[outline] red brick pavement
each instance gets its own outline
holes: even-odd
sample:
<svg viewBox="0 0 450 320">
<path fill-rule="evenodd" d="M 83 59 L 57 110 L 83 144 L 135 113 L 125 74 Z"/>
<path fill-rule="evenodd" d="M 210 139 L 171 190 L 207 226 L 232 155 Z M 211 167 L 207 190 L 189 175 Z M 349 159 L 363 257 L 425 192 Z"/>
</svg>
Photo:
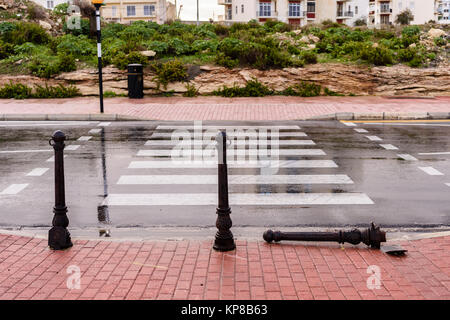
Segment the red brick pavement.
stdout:
<svg viewBox="0 0 450 320">
<path fill-rule="evenodd" d="M 203 299 L 434 299 L 450 299 L 450 236 L 412 241 L 399 242 L 410 252 L 404 257 L 389 256 L 377 250 L 349 247 L 342 248 L 333 244 L 307 245 L 292 243 L 269 245 L 263 242 L 237 240 L 237 250 L 227 253 L 214 252 L 211 241 L 120 242 L 75 240 L 73 247 L 65 251 L 50 251 L 45 239 L 31 238 L 0 234 L 0 299 Z M 68 277 L 67 268 L 72 265 L 78 266 L 81 271 L 81 289 L 68 290 L 66 285 Z M 366 268 L 371 264 L 381 267 L 381 287 L 377 289 L 368 289 L 366 282 L 369 275 Z"/>
<path fill-rule="evenodd" d="M 308 98 L 286 97 L 244 98 L 200 97 L 196 98 L 172 98 L 157 97 L 138 100 L 131 100 L 127 98 L 115 98 L 105 99 L 105 114 L 116 114 L 151 120 L 245 120 L 249 121 L 254 120 L 297 120 L 342 112 L 363 113 L 378 113 L 382 112 L 405 113 L 438 112 L 450 112 L 450 97 L 438 97 L 434 99 L 389 99 L 385 97 L 320 97 Z M 0 114 L 99 114 L 98 98 L 76 98 L 74 99 L 35 100 L 0 100 Z"/>
</svg>

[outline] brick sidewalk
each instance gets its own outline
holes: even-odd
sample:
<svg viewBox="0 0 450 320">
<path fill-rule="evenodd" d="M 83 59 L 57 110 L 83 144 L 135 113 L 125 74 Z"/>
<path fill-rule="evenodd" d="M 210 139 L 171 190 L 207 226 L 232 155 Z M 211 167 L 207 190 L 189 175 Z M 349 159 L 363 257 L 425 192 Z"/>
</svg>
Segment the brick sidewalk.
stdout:
<svg viewBox="0 0 450 320">
<path fill-rule="evenodd" d="M 376 114 L 390 113 L 407 114 L 450 113 L 450 97 L 438 97 L 434 99 L 391 99 L 384 97 L 324 97 L 304 98 L 275 96 L 277 97 L 253 98 L 231 98 L 212 97 L 182 98 L 174 97 L 170 98 L 158 97 L 139 100 L 131 100 L 127 98 L 115 98 L 105 99 L 105 113 L 150 120 L 172 120 L 181 121 L 204 120 L 267 121 L 308 119 L 314 117 L 339 113 Z M 76 98 L 72 99 L 34 100 L 0 100 L 0 121 L 3 115 L 20 114 L 47 114 L 51 115 L 68 114 L 86 115 L 87 114 L 99 114 L 99 105 L 98 98 Z"/>
<path fill-rule="evenodd" d="M 405 257 L 390 256 L 379 251 L 362 248 L 347 247 L 343 249 L 334 244 L 308 244 L 288 243 L 269 245 L 263 242 L 237 241 L 237 249 L 229 253 L 218 253 L 211 249 L 212 241 L 119 242 L 109 241 L 88 241 L 76 240 L 73 247 L 65 251 L 52 251 L 47 248 L 47 240 L 0 234 L 0 299 L 246 299 L 450 299 L 450 236 L 419 240 L 398 242 L 409 251 Z M 67 290 L 66 283 L 68 276 L 67 267 L 76 264 L 81 270 L 81 289 Z M 369 264 L 381 267 L 381 288 L 371 290 L 367 288 L 366 281 L 369 276 L 366 271 Z"/>
</svg>

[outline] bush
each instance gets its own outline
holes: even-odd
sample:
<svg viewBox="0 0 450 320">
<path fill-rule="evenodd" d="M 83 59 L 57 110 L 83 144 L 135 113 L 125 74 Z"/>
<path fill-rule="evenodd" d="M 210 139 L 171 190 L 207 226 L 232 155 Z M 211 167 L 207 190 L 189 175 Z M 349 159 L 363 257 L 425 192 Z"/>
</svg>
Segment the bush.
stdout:
<svg viewBox="0 0 450 320">
<path fill-rule="evenodd" d="M 170 46 L 166 43 L 168 42 L 158 41 L 152 41 L 144 44 L 147 48 L 154 51 L 158 54 L 164 54 L 168 53 L 169 47 Z"/>
<path fill-rule="evenodd" d="M 151 67 L 156 74 L 157 75 L 155 79 L 158 84 L 158 86 L 162 84 L 166 89 L 168 83 L 173 82 L 181 81 L 185 81 L 188 77 L 187 70 L 183 63 L 179 60 L 175 59 L 165 63 L 154 63 Z"/>
<path fill-rule="evenodd" d="M 0 60 L 7 58 L 12 54 L 14 53 L 14 45 L 9 43 L 4 43 L 4 42 L 0 40 Z"/>
<path fill-rule="evenodd" d="M 236 85 L 232 87 L 223 86 L 223 88 L 219 90 L 213 91 L 213 95 L 232 98 L 233 97 L 262 97 L 274 94 L 273 90 L 270 89 L 266 86 L 261 83 L 256 79 L 251 79 L 253 80 L 248 81 L 245 87 L 240 87 Z"/>
<path fill-rule="evenodd" d="M 438 37 L 434 39 L 434 42 L 436 46 L 445 46 L 447 43 L 446 39 L 443 37 Z"/>
<path fill-rule="evenodd" d="M 82 35 L 77 36 L 70 34 L 59 37 L 57 40 L 56 48 L 58 53 L 64 54 L 68 54 L 72 55 L 77 58 L 84 59 L 91 56 L 95 55 L 96 49 L 94 42 L 87 37 L 88 36 Z"/>
<path fill-rule="evenodd" d="M 142 55 L 141 53 L 137 52 L 132 52 L 128 54 L 126 54 L 122 52 L 120 52 L 112 59 L 112 63 L 118 68 L 122 70 L 125 70 L 129 64 L 141 64 L 145 67 L 148 63 L 148 57 Z"/>
<path fill-rule="evenodd" d="M 169 49 L 169 53 L 173 54 L 177 56 L 178 56 L 190 53 L 191 51 L 189 44 L 178 38 L 171 38 L 168 42 Z"/>
<path fill-rule="evenodd" d="M 291 96 L 310 97 L 319 96 L 321 93 L 321 86 L 313 83 L 310 83 L 302 81 L 301 83 L 289 87 L 280 93 L 283 95 Z"/>
<path fill-rule="evenodd" d="M 0 87 L 0 98 L 5 99 L 12 99 L 10 98 L 19 99 L 24 99 L 29 98 L 31 97 L 32 89 L 29 87 L 25 85 L 21 84 L 13 84 L 11 81 L 9 84 L 5 84 L 1 89 Z"/>
<path fill-rule="evenodd" d="M 4 41 L 18 45 L 28 42 L 36 44 L 46 44 L 50 41 L 50 37 L 48 33 L 39 25 L 35 23 L 25 22 L 19 22 L 14 29 L 10 29 L 3 34 L 3 39 Z"/>
<path fill-rule="evenodd" d="M 420 27 L 416 25 L 412 26 L 408 26 L 403 28 L 402 32 L 402 36 L 410 36 L 408 37 L 416 36 L 420 34 Z"/>
<path fill-rule="evenodd" d="M 79 89 L 72 85 L 66 87 L 61 84 L 54 86 L 48 86 L 46 83 L 45 86 L 36 85 L 35 92 L 31 97 L 40 99 L 53 98 L 69 98 L 79 96 L 81 95 Z"/>
<path fill-rule="evenodd" d="M 56 57 L 52 57 L 41 55 L 39 55 L 34 57 L 28 65 L 29 70 L 35 75 L 42 78 L 49 78 L 54 75 L 59 73 L 58 60 Z"/>
<path fill-rule="evenodd" d="M 238 66 L 239 65 L 239 61 L 238 59 L 234 59 L 230 57 L 225 55 L 223 52 L 219 52 L 216 56 L 216 58 L 215 62 L 219 65 L 223 66 L 227 68 L 232 69 Z"/>
<path fill-rule="evenodd" d="M 380 47 L 367 46 L 361 50 L 359 54 L 359 58 L 377 66 L 383 66 L 388 65 L 393 63 L 393 55 L 391 50 L 387 48 L 379 46 Z"/>
<path fill-rule="evenodd" d="M 78 16 L 72 16 L 66 21 L 64 21 L 63 26 L 63 30 L 66 34 L 70 34 L 75 36 L 86 35 L 84 36 L 89 36 L 90 32 L 90 23 L 89 19 L 85 18 L 82 18 L 78 21 L 80 21 L 80 27 L 75 28 L 75 24 L 79 18 Z"/>
<path fill-rule="evenodd" d="M 307 50 L 301 51 L 299 58 L 305 62 L 307 64 L 314 64 L 318 62 L 317 54 L 313 51 Z"/>
<path fill-rule="evenodd" d="M 366 26 L 367 24 L 366 18 L 360 18 L 354 21 L 354 25 L 355 27 L 362 26 Z"/>
<path fill-rule="evenodd" d="M 61 72 L 71 72 L 76 70 L 76 66 L 75 59 L 72 55 L 68 54 L 59 54 L 58 57 L 58 71 Z"/>
<path fill-rule="evenodd" d="M 199 95 L 199 91 L 195 86 L 188 83 L 186 86 L 187 91 L 184 93 L 183 94 L 184 97 L 195 97 Z"/>
<path fill-rule="evenodd" d="M 395 23 L 403 25 L 409 25 L 409 24 L 413 19 L 414 21 L 414 17 L 412 13 L 409 9 L 407 9 L 398 14 L 396 18 Z"/>
<path fill-rule="evenodd" d="M 206 51 L 211 52 L 216 52 L 219 44 L 220 43 L 216 40 L 197 40 L 193 42 L 192 47 L 192 51 L 197 53 Z"/>
</svg>

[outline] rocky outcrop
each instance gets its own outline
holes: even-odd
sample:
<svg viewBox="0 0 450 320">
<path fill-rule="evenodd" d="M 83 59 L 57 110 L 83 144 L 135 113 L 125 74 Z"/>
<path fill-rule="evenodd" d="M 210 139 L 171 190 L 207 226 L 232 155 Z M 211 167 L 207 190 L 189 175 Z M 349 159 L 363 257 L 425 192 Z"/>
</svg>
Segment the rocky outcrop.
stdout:
<svg viewBox="0 0 450 320">
<path fill-rule="evenodd" d="M 275 90 L 280 91 L 301 81 L 313 82 L 336 92 L 345 94 L 366 95 L 391 95 L 416 96 L 450 95 L 450 72 L 447 66 L 420 69 L 399 65 L 391 67 L 373 67 L 339 64 L 317 64 L 299 68 L 288 68 L 276 70 L 235 69 L 231 70 L 215 66 L 202 66 L 189 83 L 197 88 L 200 94 L 208 94 L 225 86 L 245 86 L 246 82 L 253 79 L 257 79 L 264 84 Z M 67 84 L 73 84 L 79 88 L 83 95 L 98 95 L 98 74 L 96 69 L 86 69 L 60 75 L 47 81 L 51 86 L 58 83 Z M 104 91 L 111 91 L 117 94 L 127 94 L 127 76 L 126 72 L 113 67 L 105 67 L 103 71 L 103 77 Z M 0 75 L 0 85 L 9 81 L 25 83 L 30 85 L 43 83 L 42 79 L 30 76 L 20 76 Z M 155 74 L 146 71 L 144 78 L 144 94 L 159 94 L 155 80 Z M 172 92 L 177 96 L 187 91 L 186 82 L 171 83 L 165 88 L 161 85 L 160 90 L 164 92 Z"/>
</svg>

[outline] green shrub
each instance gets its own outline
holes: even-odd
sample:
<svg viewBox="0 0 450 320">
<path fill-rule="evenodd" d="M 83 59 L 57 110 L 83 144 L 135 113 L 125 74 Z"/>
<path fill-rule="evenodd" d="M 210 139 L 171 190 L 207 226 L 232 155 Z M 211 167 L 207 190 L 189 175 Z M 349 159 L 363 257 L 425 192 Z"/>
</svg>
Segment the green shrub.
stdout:
<svg viewBox="0 0 450 320">
<path fill-rule="evenodd" d="M 408 26 L 403 28 L 402 31 L 402 36 L 407 36 L 411 37 L 412 36 L 416 36 L 420 34 L 420 27 L 416 25 L 412 25 L 414 26 Z"/>
<path fill-rule="evenodd" d="M 118 32 L 115 36 L 125 40 L 130 39 L 134 39 L 134 41 L 150 40 L 151 38 L 156 32 L 147 22 L 141 21 L 135 21 L 130 25 L 125 28 L 121 31 Z"/>
<path fill-rule="evenodd" d="M 79 19 L 79 17 L 74 15 L 68 18 L 68 21 L 64 21 L 63 26 L 63 30 L 66 34 L 70 34 L 76 36 L 82 35 L 89 36 L 90 32 L 90 23 L 89 19 L 85 18 L 83 18 Z M 75 24 L 79 21 L 80 25 L 80 28 L 74 28 Z"/>
<path fill-rule="evenodd" d="M 366 26 L 367 24 L 366 19 L 362 18 L 360 18 L 354 21 L 354 25 L 355 27 L 362 26 Z"/>
<path fill-rule="evenodd" d="M 49 86 L 46 84 L 43 86 L 37 85 L 33 94 L 33 98 L 43 99 L 50 98 L 70 98 L 75 97 L 81 95 L 79 89 L 72 85 L 66 86 L 60 84 L 56 86 Z"/>
<path fill-rule="evenodd" d="M 434 39 L 434 42 L 436 46 L 445 46 L 447 43 L 446 39 L 443 37 L 438 37 Z"/>
<path fill-rule="evenodd" d="M 318 62 L 317 54 L 313 51 L 307 50 L 305 50 L 300 53 L 299 58 L 305 62 L 307 64 L 314 64 Z"/>
<path fill-rule="evenodd" d="M 15 28 L 7 30 L 3 35 L 3 39 L 4 41 L 18 45 L 28 42 L 36 44 L 45 44 L 49 42 L 50 38 L 49 34 L 39 24 L 28 22 L 17 22 Z"/>
<path fill-rule="evenodd" d="M 12 99 L 10 98 L 19 99 L 26 99 L 31 97 L 32 93 L 32 89 L 29 87 L 25 85 L 21 84 L 13 84 L 11 81 L 9 84 L 5 84 L 1 89 L 0 87 L 0 98 L 5 99 Z"/>
<path fill-rule="evenodd" d="M 400 49 L 397 56 L 399 61 L 404 62 L 408 62 L 414 59 L 417 53 L 417 49 L 412 48 L 409 48 L 405 49 Z"/>
<path fill-rule="evenodd" d="M 412 13 L 409 9 L 405 9 L 405 10 L 398 14 L 396 18 L 395 23 L 403 25 L 408 25 L 413 19 L 414 21 L 414 17 Z"/>
<path fill-rule="evenodd" d="M 75 59 L 72 55 L 68 54 L 59 54 L 58 57 L 58 71 L 61 72 L 71 72 L 76 70 L 76 66 Z"/>
<path fill-rule="evenodd" d="M 7 58 L 12 54 L 15 52 L 14 45 L 9 43 L 4 43 L 4 42 L 0 40 L 0 60 Z"/>
<path fill-rule="evenodd" d="M 158 54 L 165 54 L 167 53 L 169 49 L 169 44 L 168 46 L 167 42 L 159 41 L 151 41 L 143 44 L 149 49 L 154 51 Z"/>
<path fill-rule="evenodd" d="M 38 55 L 33 58 L 28 65 L 29 70 L 35 75 L 42 78 L 49 78 L 59 73 L 58 58 L 50 56 Z"/>
<path fill-rule="evenodd" d="M 283 95 L 291 96 L 310 97 L 319 96 L 321 93 L 321 86 L 316 84 L 302 81 L 301 83 L 289 87 L 280 93 Z"/>
<path fill-rule="evenodd" d="M 189 44 L 178 38 L 171 38 L 168 43 L 169 49 L 168 49 L 171 54 L 178 56 L 190 53 L 191 51 Z"/>
<path fill-rule="evenodd" d="M 217 90 L 212 93 L 213 95 L 232 98 L 233 97 L 262 97 L 274 94 L 273 90 L 272 90 L 258 81 L 257 79 L 252 79 L 246 83 L 246 87 L 240 87 L 236 85 L 232 87 L 223 86 L 222 89 Z"/>
<path fill-rule="evenodd" d="M 220 43 L 216 40 L 197 40 L 193 42 L 192 47 L 192 51 L 195 52 L 202 52 L 206 51 L 211 52 L 216 52 L 219 44 Z"/>
<path fill-rule="evenodd" d="M 344 94 L 341 94 L 325 87 L 324 90 L 324 95 L 329 96 L 344 96 Z"/>
<path fill-rule="evenodd" d="M 95 55 L 97 50 L 93 41 L 84 35 L 75 36 L 71 34 L 67 34 L 58 38 L 56 48 L 58 53 L 64 54 L 68 54 L 72 55 L 77 58 L 82 59 L 86 58 L 86 57 Z"/>
<path fill-rule="evenodd" d="M 225 55 L 223 52 L 219 52 L 216 56 L 216 58 L 215 62 L 219 65 L 223 66 L 227 68 L 232 69 L 238 66 L 239 65 L 239 61 L 238 59 L 234 59 L 230 57 Z"/>
<path fill-rule="evenodd" d="M 141 53 L 137 52 L 132 52 L 128 54 L 122 53 L 124 52 L 120 52 L 112 59 L 112 63 L 118 68 L 122 70 L 125 70 L 129 64 L 141 64 L 145 67 L 148 63 L 148 57 L 142 55 Z"/>
<path fill-rule="evenodd" d="M 359 53 L 359 58 L 377 66 L 383 66 L 388 65 L 393 63 L 393 55 L 391 50 L 387 48 L 379 46 L 377 47 L 369 46 L 364 47 Z"/>
<path fill-rule="evenodd" d="M 199 95 L 199 91 L 195 86 L 195 85 L 187 83 L 186 86 L 187 91 L 184 93 L 183 94 L 184 97 L 195 97 Z"/>
<path fill-rule="evenodd" d="M 155 79 L 158 84 L 158 86 L 162 84 L 166 89 L 168 83 L 173 82 L 181 81 L 185 81 L 188 77 L 187 70 L 183 63 L 179 60 L 175 59 L 165 63 L 154 63 L 151 67 L 156 74 L 157 75 Z"/>
</svg>

